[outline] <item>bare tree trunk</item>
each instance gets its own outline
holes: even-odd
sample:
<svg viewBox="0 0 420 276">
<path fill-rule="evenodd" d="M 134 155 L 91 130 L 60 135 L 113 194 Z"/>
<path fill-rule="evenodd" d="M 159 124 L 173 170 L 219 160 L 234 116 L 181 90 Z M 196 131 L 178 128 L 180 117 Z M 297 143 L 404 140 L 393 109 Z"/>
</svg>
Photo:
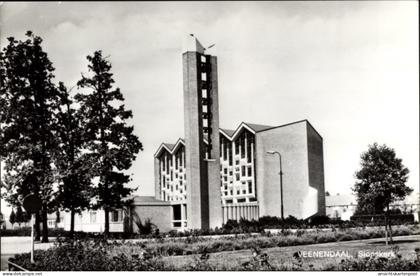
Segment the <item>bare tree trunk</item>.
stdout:
<svg viewBox="0 0 420 276">
<path fill-rule="evenodd" d="M 109 232 L 109 211 L 108 207 L 106 207 L 104 208 L 105 214 L 105 228 L 104 233 L 106 237 L 108 236 Z"/>
<path fill-rule="evenodd" d="M 41 233 L 40 228 L 40 224 L 41 220 L 39 212 L 37 212 L 35 218 L 35 223 L 34 227 L 35 233 L 35 241 L 40 241 Z"/>
<path fill-rule="evenodd" d="M 390 243 L 393 244 L 394 243 L 393 240 L 392 233 L 391 222 L 389 222 L 389 226 L 390 238 Z"/>
<path fill-rule="evenodd" d="M 390 243 L 393 244 L 392 233 L 391 222 L 389 210 L 389 203 L 387 206 L 388 225 L 389 229 Z"/>
<path fill-rule="evenodd" d="M 48 215 L 47 210 L 47 206 L 45 205 L 43 206 L 42 215 L 42 243 L 47 243 L 48 241 L 48 226 L 47 217 Z"/>
<path fill-rule="evenodd" d="M 388 244 L 388 231 L 387 227 L 388 223 L 388 218 L 386 214 L 385 217 L 385 241 L 387 246 Z"/>
<path fill-rule="evenodd" d="M 73 238 L 74 234 L 74 224 L 75 214 L 74 210 L 71 210 L 70 217 L 71 215 L 70 226 L 70 238 Z"/>
</svg>

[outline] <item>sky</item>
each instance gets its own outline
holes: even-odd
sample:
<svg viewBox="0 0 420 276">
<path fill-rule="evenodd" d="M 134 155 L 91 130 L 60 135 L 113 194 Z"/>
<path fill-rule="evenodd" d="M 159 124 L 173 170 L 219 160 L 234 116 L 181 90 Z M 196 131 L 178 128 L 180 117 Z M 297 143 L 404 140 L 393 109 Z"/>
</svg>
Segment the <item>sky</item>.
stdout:
<svg viewBox="0 0 420 276">
<path fill-rule="evenodd" d="M 132 124 L 144 147 L 129 171 L 132 176 L 131 187 L 138 187 L 137 195 L 154 195 L 153 155 L 162 142 L 175 143 L 183 134 L 182 43 L 185 36 L 192 33 L 206 46 L 215 43 L 213 50 L 218 58 L 220 124 L 222 128 L 235 129 L 242 121 L 253 123 L 276 126 L 307 118 L 323 137 L 324 147 L 325 189 L 331 193 L 350 193 L 355 180 L 354 173 L 359 169 L 360 156 L 374 141 L 392 147 L 410 170 L 408 185 L 419 191 L 419 70 L 418 3 L 414 1 L 359 1 L 351 2 L 316 1 L 306 2 L 62 2 L 27 3 L 23 2 L 0 2 L 0 42 L 3 49 L 7 37 L 12 36 L 18 39 L 25 39 L 24 33 L 29 29 L 43 38 L 43 46 L 55 68 L 56 81 L 62 81 L 70 88 L 81 78 L 81 72 L 87 72 L 87 55 L 101 49 L 112 63 L 115 83 L 123 92 L 126 107 L 133 110 Z"/>
</svg>

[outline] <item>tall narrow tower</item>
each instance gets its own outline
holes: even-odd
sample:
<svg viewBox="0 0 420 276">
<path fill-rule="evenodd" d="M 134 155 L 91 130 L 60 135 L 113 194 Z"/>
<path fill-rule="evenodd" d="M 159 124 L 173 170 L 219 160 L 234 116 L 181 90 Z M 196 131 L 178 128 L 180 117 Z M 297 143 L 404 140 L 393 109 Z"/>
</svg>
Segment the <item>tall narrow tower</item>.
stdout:
<svg viewBox="0 0 420 276">
<path fill-rule="evenodd" d="M 218 99 L 217 70 L 217 57 L 204 54 L 205 50 L 197 39 L 191 36 L 187 40 L 186 50 L 183 54 L 183 76 L 184 98 L 184 127 L 185 133 L 186 155 L 187 201 L 187 227 L 191 229 L 203 229 L 220 227 L 222 223 L 222 217 L 220 183 L 220 161 L 219 128 Z"/>
</svg>

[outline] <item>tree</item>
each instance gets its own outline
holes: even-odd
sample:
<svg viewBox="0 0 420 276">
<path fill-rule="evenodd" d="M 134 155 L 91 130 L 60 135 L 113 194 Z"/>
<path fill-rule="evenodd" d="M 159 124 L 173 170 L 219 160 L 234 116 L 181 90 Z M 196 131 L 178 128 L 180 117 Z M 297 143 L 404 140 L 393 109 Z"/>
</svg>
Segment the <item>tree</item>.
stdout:
<svg viewBox="0 0 420 276">
<path fill-rule="evenodd" d="M 325 196 L 330 196 L 330 194 L 327 190 L 325 193 Z"/>
<path fill-rule="evenodd" d="M 22 41 L 9 37 L 7 46 L 1 51 L 0 58 L 0 106 L 2 130 L 1 143 L 1 154 L 4 158 L 6 171 L 5 180 L 2 184 L 6 190 L 6 198 L 12 205 L 18 205 L 27 194 L 32 193 L 38 195 L 42 201 L 41 217 L 37 213 L 35 227 L 38 240 L 40 233 L 39 223 L 42 219 L 43 228 L 42 237 L 42 242 L 48 242 L 47 213 L 51 206 L 54 178 L 52 157 L 57 146 L 56 136 L 54 132 L 55 116 L 58 109 L 59 93 L 52 81 L 54 68 L 46 53 L 42 48 L 42 39 L 28 30 L 26 40 Z"/>
<path fill-rule="evenodd" d="M 26 223 L 24 224 L 28 223 L 28 222 L 31 218 L 30 214 L 28 214 L 28 213 L 24 211 L 23 214 L 23 223 Z"/>
<path fill-rule="evenodd" d="M 16 216 L 14 211 L 12 208 L 12 211 L 9 217 L 9 221 L 12 225 L 12 229 L 13 227 L 13 226 L 16 221 L 15 218 L 16 220 Z"/>
<path fill-rule="evenodd" d="M 17 208 L 15 222 L 18 223 L 19 227 L 21 227 L 21 223 L 22 223 L 26 222 L 24 220 L 22 207 L 19 205 Z"/>
<path fill-rule="evenodd" d="M 402 159 L 396 157 L 395 150 L 384 145 L 379 145 L 375 143 L 369 146 L 368 151 L 361 154 L 361 169 L 355 173 L 356 181 L 353 190 L 356 194 L 358 203 L 357 207 L 358 213 L 379 214 L 385 214 L 385 232 L 387 236 L 386 243 L 388 243 L 388 227 L 392 243 L 392 233 L 389 208 L 390 204 L 398 200 L 402 200 L 414 190 L 405 185 L 408 178 L 409 170 L 402 163 Z"/>
<path fill-rule="evenodd" d="M 102 56 L 102 51 L 96 51 L 92 56 L 88 56 L 90 77 L 82 74 L 82 78 L 78 83 L 79 88 L 84 88 L 92 93 L 79 93 L 74 97 L 80 105 L 80 112 L 83 124 L 83 138 L 85 142 L 84 146 L 87 151 L 93 174 L 98 179 L 98 183 L 94 189 L 96 197 L 94 207 L 103 209 L 105 213 L 105 227 L 104 231 L 106 235 L 109 233 L 109 213 L 116 208 L 123 208 L 124 199 L 134 190 L 123 186 L 130 181 L 130 176 L 123 172 L 131 167 L 132 163 L 135 159 L 137 153 L 142 149 L 142 145 L 138 138 L 133 132 L 134 128 L 127 125 L 127 120 L 132 118 L 132 112 L 126 109 L 123 103 L 124 98 L 119 88 L 113 88 L 114 81 L 110 72 L 111 68 L 111 63 Z"/>
<path fill-rule="evenodd" d="M 82 126 L 80 113 L 72 106 L 73 102 L 64 84 L 60 82 L 58 89 L 60 93 L 60 109 L 57 115 L 57 130 L 59 142 L 59 146 L 55 156 L 55 163 L 59 172 L 60 179 L 56 196 L 57 205 L 66 211 L 70 211 L 70 238 L 74 233 L 74 218 L 76 213 L 79 213 L 89 207 L 92 191 L 91 187 L 90 164 L 85 154 L 82 154 L 83 146 L 82 132 L 80 130 Z"/>
</svg>

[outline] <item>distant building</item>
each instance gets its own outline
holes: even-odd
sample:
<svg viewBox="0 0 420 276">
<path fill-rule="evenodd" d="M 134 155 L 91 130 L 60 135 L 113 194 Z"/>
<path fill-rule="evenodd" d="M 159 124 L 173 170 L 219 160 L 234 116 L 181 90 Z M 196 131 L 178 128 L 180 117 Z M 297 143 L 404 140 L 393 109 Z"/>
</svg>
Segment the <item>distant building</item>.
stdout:
<svg viewBox="0 0 420 276">
<path fill-rule="evenodd" d="M 105 211 L 101 210 L 88 210 L 84 211 L 80 214 L 75 214 L 74 221 L 74 231 L 93 232 L 103 232 L 105 223 Z M 109 228 L 110 232 L 123 232 L 124 230 L 123 220 L 125 215 L 123 209 L 117 209 L 117 210 L 110 212 Z M 71 219 L 70 212 L 65 212 L 63 221 L 62 226 L 66 232 L 70 230 Z"/>
<path fill-rule="evenodd" d="M 330 195 L 325 197 L 326 205 L 326 215 L 331 218 L 339 219 L 344 220 L 349 220 L 356 210 L 357 203 L 356 199 L 353 195 L 349 194 L 345 194 L 341 195 L 337 194 L 338 195 Z"/>
<path fill-rule="evenodd" d="M 60 220 L 61 221 L 57 222 L 57 217 L 56 213 L 52 213 L 47 215 L 47 222 L 48 228 L 64 228 L 64 218 L 65 220 L 64 214 L 60 213 Z M 4 221 L 1 227 L 5 229 L 17 229 L 25 227 L 31 227 L 30 217 L 27 222 L 21 223 L 14 223 L 13 226 L 10 222 L 10 214 L 8 214 L 4 216 Z"/>
<path fill-rule="evenodd" d="M 59 218 L 57 218 L 57 213 L 52 213 L 47 215 L 47 222 L 48 228 L 52 229 L 63 228 L 64 228 L 64 222 L 65 216 L 63 213 L 59 213 Z"/>
<path fill-rule="evenodd" d="M 335 195 L 330 195 L 325 197 L 326 203 L 326 213 L 328 217 L 335 218 L 339 218 L 343 220 L 350 220 L 350 217 L 355 213 L 357 205 L 357 200 L 355 196 L 350 194 L 344 194 L 340 195 L 339 194 Z M 419 192 L 413 193 L 405 198 L 403 201 L 397 201 L 390 205 L 391 210 L 395 209 L 399 209 L 403 213 L 410 214 L 414 214 L 414 219 L 417 223 L 419 220 L 419 211 L 420 213 L 419 205 Z"/>
</svg>

